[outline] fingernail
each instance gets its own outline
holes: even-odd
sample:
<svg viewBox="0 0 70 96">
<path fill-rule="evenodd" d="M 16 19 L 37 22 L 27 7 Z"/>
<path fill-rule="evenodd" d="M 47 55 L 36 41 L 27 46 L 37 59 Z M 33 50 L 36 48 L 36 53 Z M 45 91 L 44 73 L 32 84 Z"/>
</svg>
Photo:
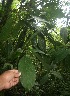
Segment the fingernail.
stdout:
<svg viewBox="0 0 70 96">
<path fill-rule="evenodd" d="M 21 74 L 21 72 L 19 72 L 19 77 Z"/>
</svg>

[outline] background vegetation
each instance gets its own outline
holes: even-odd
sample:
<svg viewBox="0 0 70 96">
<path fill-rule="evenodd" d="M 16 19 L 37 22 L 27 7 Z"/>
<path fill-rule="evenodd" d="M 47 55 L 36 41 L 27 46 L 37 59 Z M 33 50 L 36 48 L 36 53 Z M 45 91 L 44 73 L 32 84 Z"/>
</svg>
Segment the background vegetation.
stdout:
<svg viewBox="0 0 70 96">
<path fill-rule="evenodd" d="M 70 96 L 70 23 L 69 25 L 70 19 L 70 10 L 66 12 L 66 10 L 64 11 L 62 7 L 63 6 L 69 6 L 70 2 L 65 2 L 58 0 L 1 0 L 0 5 L 0 73 L 4 72 L 5 70 L 14 69 L 12 68 L 18 69 L 22 73 L 19 84 L 16 86 L 8 90 L 3 90 L 0 94 L 0 96 Z M 66 20 L 65 25 L 65 27 L 57 27 L 57 19 L 60 19 L 63 18 L 63 21 Z"/>
</svg>

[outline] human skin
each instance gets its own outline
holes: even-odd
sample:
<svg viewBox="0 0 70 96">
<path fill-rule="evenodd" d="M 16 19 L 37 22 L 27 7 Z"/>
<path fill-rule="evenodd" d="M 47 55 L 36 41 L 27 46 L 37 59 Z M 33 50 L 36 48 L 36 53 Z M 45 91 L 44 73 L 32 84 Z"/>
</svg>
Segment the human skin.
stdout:
<svg viewBox="0 0 70 96">
<path fill-rule="evenodd" d="M 18 70 L 12 69 L 14 70 L 9 70 L 4 72 L 4 73 L 0 75 L 0 91 L 4 89 L 8 89 L 14 86 L 19 82 L 19 78 L 21 74 Z"/>
</svg>

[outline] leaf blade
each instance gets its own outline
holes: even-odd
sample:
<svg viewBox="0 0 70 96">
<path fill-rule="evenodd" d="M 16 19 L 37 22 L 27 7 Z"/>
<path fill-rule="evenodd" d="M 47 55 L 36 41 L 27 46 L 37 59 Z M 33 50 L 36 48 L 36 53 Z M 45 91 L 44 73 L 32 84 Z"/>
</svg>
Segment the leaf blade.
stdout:
<svg viewBox="0 0 70 96">
<path fill-rule="evenodd" d="M 35 68 L 36 67 L 32 64 L 32 60 L 27 56 L 25 56 L 21 58 L 18 65 L 18 69 L 21 73 L 22 74 L 20 80 L 22 85 L 25 89 L 30 90 L 34 85 L 36 77 Z"/>
</svg>

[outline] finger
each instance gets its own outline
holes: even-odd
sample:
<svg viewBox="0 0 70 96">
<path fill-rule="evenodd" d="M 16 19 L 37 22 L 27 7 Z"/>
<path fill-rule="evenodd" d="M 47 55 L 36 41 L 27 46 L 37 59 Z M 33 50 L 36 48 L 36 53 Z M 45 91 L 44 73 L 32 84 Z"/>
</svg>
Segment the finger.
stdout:
<svg viewBox="0 0 70 96">
<path fill-rule="evenodd" d="M 19 76 L 21 76 L 21 72 L 19 72 Z"/>
<path fill-rule="evenodd" d="M 18 78 L 21 74 L 21 72 L 14 74 L 15 76 L 13 77 Z"/>
<path fill-rule="evenodd" d="M 21 74 L 22 73 L 15 69 L 11 70 L 9 70 L 15 73 L 15 77 L 19 77 Z"/>
<path fill-rule="evenodd" d="M 9 70 L 15 73 L 19 73 L 19 71 L 15 69 L 11 70 Z"/>
<path fill-rule="evenodd" d="M 18 77 L 17 79 L 11 80 L 9 83 L 9 88 L 10 88 L 16 85 L 19 81 Z"/>
<path fill-rule="evenodd" d="M 15 86 L 17 83 L 18 85 L 19 79 L 18 79 L 14 82 L 13 82 L 12 86 Z"/>
<path fill-rule="evenodd" d="M 15 78 L 11 81 L 16 82 L 18 80 L 19 82 L 19 78 Z"/>
</svg>

